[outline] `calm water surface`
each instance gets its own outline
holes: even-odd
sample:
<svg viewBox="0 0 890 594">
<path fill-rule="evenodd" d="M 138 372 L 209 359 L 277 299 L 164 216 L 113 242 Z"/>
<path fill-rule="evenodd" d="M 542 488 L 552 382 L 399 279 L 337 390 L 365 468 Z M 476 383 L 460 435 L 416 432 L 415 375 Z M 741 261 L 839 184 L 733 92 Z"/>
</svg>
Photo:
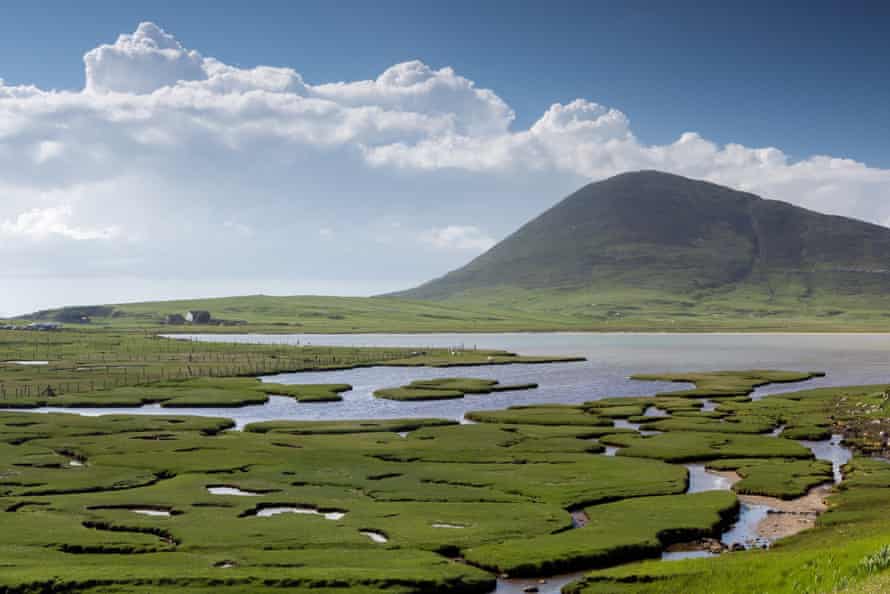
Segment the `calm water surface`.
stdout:
<svg viewBox="0 0 890 594">
<path fill-rule="evenodd" d="M 519 365 L 446 369 L 381 367 L 339 371 L 292 373 L 266 377 L 266 381 L 289 383 L 348 383 L 354 387 L 340 403 L 301 404 L 289 399 L 273 399 L 268 405 L 228 409 L 195 410 L 196 414 L 210 414 L 234 417 L 240 424 L 261 420 L 284 419 L 320 420 L 433 416 L 461 419 L 466 411 L 536 403 L 578 403 L 603 397 L 645 395 L 660 391 L 685 388 L 683 384 L 632 381 L 629 375 L 647 372 L 766 368 L 828 372 L 828 376 L 797 385 L 776 385 L 757 390 L 758 395 L 822 386 L 889 382 L 890 378 L 890 335 L 722 334 L 654 334 L 515 333 L 509 334 L 447 334 L 407 335 L 383 334 L 338 335 L 191 335 L 193 340 L 283 344 L 351 346 L 453 347 L 506 350 L 529 355 L 567 355 L 587 357 L 586 362 L 542 365 Z M 397 402 L 373 398 L 375 389 L 401 385 L 421 378 L 467 376 L 495 379 L 505 383 L 537 382 L 541 386 L 535 390 L 471 396 L 456 400 L 419 402 Z"/>
</svg>

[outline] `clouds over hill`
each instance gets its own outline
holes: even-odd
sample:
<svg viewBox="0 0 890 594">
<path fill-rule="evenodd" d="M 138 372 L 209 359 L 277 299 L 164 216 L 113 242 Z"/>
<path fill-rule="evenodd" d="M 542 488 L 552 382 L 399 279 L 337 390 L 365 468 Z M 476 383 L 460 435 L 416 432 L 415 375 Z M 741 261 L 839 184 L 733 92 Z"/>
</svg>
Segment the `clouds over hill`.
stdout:
<svg viewBox="0 0 890 594">
<path fill-rule="evenodd" d="M 582 99 L 552 106 L 528 129 L 516 129 L 513 111 L 504 99 L 447 67 L 437 69 L 417 60 L 396 64 L 369 81 L 306 81 L 294 68 L 262 66 L 244 68 L 226 64 L 190 48 L 153 23 L 141 23 L 136 31 L 86 53 L 83 91 L 52 91 L 29 86 L 0 86 L 0 257 L 17 262 L 5 274 L 52 275 L 75 268 L 85 274 L 111 276 L 137 270 L 146 277 L 171 274 L 186 255 L 205 276 L 272 275 L 304 278 L 419 280 L 463 262 L 469 247 L 480 250 L 581 183 L 634 169 L 659 169 L 709 180 L 820 210 L 886 223 L 890 218 L 890 172 L 841 158 L 817 156 L 795 161 L 778 149 L 716 144 L 691 132 L 664 146 L 641 143 L 624 112 Z M 280 253 L 299 254 L 315 246 L 325 238 L 324 257 L 280 259 Z M 453 241 L 454 229 L 473 229 L 473 241 Z M 399 279 L 382 261 L 400 258 Z"/>
</svg>

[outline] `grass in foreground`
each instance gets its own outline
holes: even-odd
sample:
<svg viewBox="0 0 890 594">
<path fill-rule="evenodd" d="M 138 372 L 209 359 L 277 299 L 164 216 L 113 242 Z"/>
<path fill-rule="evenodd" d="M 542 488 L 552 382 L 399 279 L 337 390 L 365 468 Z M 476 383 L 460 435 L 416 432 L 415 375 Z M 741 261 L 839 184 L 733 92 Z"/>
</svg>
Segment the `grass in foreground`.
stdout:
<svg viewBox="0 0 890 594">
<path fill-rule="evenodd" d="M 870 421 L 887 418 L 887 385 L 801 391 L 754 400 L 726 397 L 715 416 L 699 412 L 700 397 L 658 396 L 566 406 L 533 406 L 481 413 L 478 426 L 437 419 L 370 421 L 256 423 L 243 432 L 225 432 L 233 423 L 225 419 L 165 416 L 88 417 L 17 412 L 0 414 L 0 564 L 0 591 L 219 591 L 420 592 L 438 594 L 489 593 L 495 581 L 491 572 L 454 560 L 457 556 L 488 570 L 530 576 L 573 568 L 613 565 L 656 555 L 665 544 L 712 534 L 730 520 L 738 503 L 732 491 L 686 495 L 687 472 L 677 461 L 712 460 L 711 465 L 737 469 L 752 491 L 789 497 L 826 476 L 826 467 L 792 439 L 734 432 L 692 431 L 685 425 L 649 438 L 611 426 L 615 418 L 634 418 L 655 402 L 676 419 L 748 424 L 764 418 L 772 423 L 846 431 L 854 441 L 870 444 L 857 423 L 864 413 Z M 675 563 L 636 563 L 596 572 L 569 588 L 573 592 L 824 592 L 867 585 L 880 578 L 880 548 L 890 531 L 890 464 L 859 457 L 845 469 L 847 478 L 816 530 L 793 537 L 769 553 L 729 554 L 710 560 Z M 569 510 L 585 509 L 589 524 L 574 530 Z M 603 442 L 621 445 L 618 457 L 601 456 Z M 214 378 L 192 387 L 195 391 L 219 386 Z M 386 538 L 386 542 L 373 542 L 367 531 Z M 277 507 L 286 513 L 261 517 Z M 229 388 L 244 389 L 239 378 Z"/>
</svg>

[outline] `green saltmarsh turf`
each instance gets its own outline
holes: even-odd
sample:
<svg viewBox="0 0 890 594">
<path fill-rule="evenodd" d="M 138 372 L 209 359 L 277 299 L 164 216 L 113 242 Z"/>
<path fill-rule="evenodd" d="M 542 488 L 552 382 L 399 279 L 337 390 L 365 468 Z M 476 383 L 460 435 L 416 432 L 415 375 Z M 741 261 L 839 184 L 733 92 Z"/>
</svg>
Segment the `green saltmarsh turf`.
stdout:
<svg viewBox="0 0 890 594">
<path fill-rule="evenodd" d="M 485 291 L 473 290 L 442 300 L 416 300 L 386 297 L 250 296 L 112 305 L 108 315 L 94 315 L 89 326 L 98 329 L 138 329 L 166 332 L 263 332 L 267 333 L 448 332 L 573 331 L 706 332 L 720 331 L 761 332 L 811 331 L 816 332 L 872 332 L 890 330 L 886 314 L 887 305 L 880 292 L 876 295 L 849 295 L 839 291 L 813 291 L 808 283 L 791 281 L 786 277 L 774 276 L 769 293 L 761 287 L 742 285 L 728 291 L 725 287 L 673 292 L 670 288 L 616 287 L 610 282 L 597 287 L 564 287 L 549 289 L 523 289 L 516 287 L 493 287 Z M 247 321 L 244 326 L 162 326 L 165 316 L 195 309 L 210 311 L 215 318 Z M 41 319 L 53 319 L 61 310 L 47 312 Z"/>
<path fill-rule="evenodd" d="M 254 583 L 284 587 L 343 587 L 344 583 L 381 591 L 399 582 L 415 592 L 483 592 L 492 585 L 491 575 L 435 555 L 568 529 L 572 522 L 565 508 L 590 501 L 683 492 L 686 471 L 658 461 L 608 458 L 587 453 L 592 446 L 574 428 L 461 426 L 420 429 L 405 438 L 369 426 L 355 434 L 219 433 L 227 422 L 213 419 L 133 417 L 97 418 L 63 414 L 4 413 L 0 418 L 0 507 L 5 527 L 0 537 L 0 587 L 41 589 L 50 574 L 55 588 L 77 590 L 101 584 L 121 588 L 152 581 L 174 590 L 180 585 L 206 589 L 219 582 L 245 588 Z M 289 506 L 345 514 L 332 519 L 308 513 L 257 517 L 258 509 Z M 255 495 L 247 496 L 211 494 L 210 486 L 229 486 Z M 361 533 L 370 530 L 386 535 L 388 543 L 378 545 Z M 319 558 L 349 556 L 349 567 L 340 571 L 334 559 L 320 563 Z M 170 517 L 146 516 L 132 510 L 169 511 Z"/>
<path fill-rule="evenodd" d="M 743 478 L 733 485 L 733 490 L 740 494 L 759 495 L 787 499 L 793 499 L 804 495 L 813 487 L 833 481 L 832 463 L 822 460 L 790 460 L 772 459 L 762 460 L 740 459 L 713 460 L 707 467 L 716 470 L 731 470 L 736 472 Z"/>
<path fill-rule="evenodd" d="M 504 385 L 495 380 L 468 378 L 440 378 L 438 379 L 417 380 L 403 387 L 378 389 L 374 393 L 374 397 L 400 401 L 417 401 L 451 399 L 461 398 L 467 394 L 483 394 L 508 391 L 532 389 L 537 388 L 537 384 L 530 383 L 526 384 Z"/>
<path fill-rule="evenodd" d="M 39 332 L 0 330 L 0 408 L 30 408 L 48 405 L 71 406 L 137 406 L 146 401 L 163 401 L 169 406 L 233 406 L 265 402 L 267 390 L 256 385 L 255 376 L 298 371 L 343 369 L 382 365 L 443 367 L 547 363 L 579 360 L 571 357 L 525 357 L 504 351 L 460 349 L 318 347 L 312 346 L 233 344 L 173 340 L 133 331 L 95 331 L 79 329 L 54 332 Z M 331 401 L 346 386 L 287 387 L 277 386 L 275 394 L 290 395 L 304 402 Z M 20 365 L 15 361 L 41 361 L 46 365 Z"/>
<path fill-rule="evenodd" d="M 481 424 L 463 425 L 440 419 L 318 422 L 278 421 L 248 425 L 245 432 L 229 431 L 231 420 L 195 417 L 119 415 L 104 417 L 16 412 L 0 414 L 0 591 L 165 592 L 269 592 L 482 594 L 494 588 L 494 572 L 528 575 L 612 565 L 657 555 L 666 544 L 714 534 L 731 519 L 738 505 L 732 491 L 686 495 L 687 469 L 671 462 L 702 460 L 743 475 L 738 490 L 791 498 L 830 476 L 830 469 L 794 440 L 746 433 L 689 430 L 687 424 L 647 438 L 612 426 L 613 418 L 634 418 L 654 403 L 685 423 L 767 423 L 805 428 L 850 429 L 858 419 L 882 420 L 887 414 L 886 385 L 810 390 L 752 401 L 738 396 L 721 399 L 719 414 L 699 413 L 704 393 L 597 401 L 576 406 L 545 405 L 472 413 Z M 600 571 L 569 587 L 572 592 L 818 592 L 868 586 L 882 577 L 861 568 L 887 541 L 890 525 L 890 464 L 858 457 L 844 469 L 846 478 L 817 528 L 782 542 L 772 551 L 725 555 L 716 559 L 663 563 L 634 563 Z M 736 380 L 723 373 L 711 380 L 732 383 L 740 395 L 753 380 L 749 371 Z M 584 508 L 590 521 L 586 527 L 573 529 L 569 511 Z M 306 512 L 260 517 L 257 512 L 277 507 Z M 623 446 L 616 457 L 599 456 L 603 443 Z M 237 382 L 221 389 L 242 390 L 259 384 Z M 213 377 L 193 390 L 220 388 Z M 210 487 L 227 487 L 239 494 L 212 494 Z M 372 542 L 366 530 L 384 535 L 386 543 Z M 168 512 L 169 516 L 140 515 L 138 511 Z M 851 439 L 868 445 L 867 438 L 851 432 Z"/>
<path fill-rule="evenodd" d="M 820 517 L 815 528 L 778 542 L 768 551 L 753 551 L 724 555 L 710 559 L 693 559 L 668 563 L 645 562 L 594 572 L 564 589 L 569 594 L 673 594 L 677 592 L 706 592 L 716 594 L 746 594 L 752 592 L 769 592 L 794 594 L 842 592 L 847 594 L 884 593 L 887 582 L 886 564 L 868 563 L 887 545 L 890 526 L 890 464 L 865 458 L 855 458 L 845 469 L 846 478 L 838 493 L 830 498 L 830 509 Z"/>
<path fill-rule="evenodd" d="M 552 575 L 587 567 L 606 566 L 658 555 L 664 547 L 674 542 L 687 541 L 706 536 L 715 536 L 732 521 L 738 508 L 736 497 L 729 492 L 711 491 L 689 495 L 638 498 L 601 505 L 588 510 L 591 522 L 581 529 L 559 534 L 529 538 L 472 548 L 466 552 L 466 557 L 471 563 L 496 571 L 518 576 Z"/>
</svg>

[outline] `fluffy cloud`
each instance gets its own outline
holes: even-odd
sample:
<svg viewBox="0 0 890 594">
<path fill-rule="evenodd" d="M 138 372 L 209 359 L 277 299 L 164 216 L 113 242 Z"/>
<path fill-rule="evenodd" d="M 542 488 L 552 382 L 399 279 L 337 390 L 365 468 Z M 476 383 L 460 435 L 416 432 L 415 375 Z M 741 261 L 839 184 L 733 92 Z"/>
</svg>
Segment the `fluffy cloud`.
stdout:
<svg viewBox="0 0 890 594">
<path fill-rule="evenodd" d="M 17 270 L 39 271 L 48 276 L 76 267 L 92 274 L 135 271 L 146 278 L 176 275 L 239 276 L 373 280 L 392 278 L 423 280 L 463 263 L 469 251 L 480 251 L 582 183 L 630 170 L 659 169 L 705 179 L 820 210 L 886 223 L 890 218 L 890 171 L 827 155 L 794 161 L 779 149 L 716 144 L 691 132 L 666 145 L 640 143 L 623 112 L 582 99 L 552 106 L 528 129 L 515 129 L 513 111 L 500 96 L 447 68 L 433 68 L 417 60 L 396 64 L 373 79 L 313 84 L 288 67 L 236 68 L 188 48 L 153 23 L 141 23 L 135 31 L 85 53 L 85 88 L 81 91 L 50 91 L 30 86 L 0 86 L 0 235 L 29 241 L 0 242 L 0 259 L 16 254 Z M 77 250 L 46 249 L 49 240 L 77 244 Z M 330 238 L 331 221 L 336 221 L 337 241 L 319 241 Z M 391 228 L 391 215 L 399 216 L 401 229 Z M 418 242 L 438 249 L 413 251 Z"/>
<path fill-rule="evenodd" d="M 84 57 L 86 76 L 86 89 L 95 92 L 112 92 L 144 94 L 165 86 L 173 85 L 180 81 L 206 79 L 202 57 L 198 52 L 185 50 L 180 43 L 153 23 L 143 21 L 133 34 L 121 34 L 114 44 L 100 46 L 86 53 Z"/>
<path fill-rule="evenodd" d="M 100 229 L 93 229 L 71 226 L 69 219 L 72 213 L 72 208 L 64 206 L 36 208 L 21 213 L 13 220 L 0 221 L 0 236 L 6 236 L 19 239 L 45 240 L 55 236 L 78 241 L 103 239 L 108 240 L 119 236 L 120 230 L 116 225 Z"/>
<path fill-rule="evenodd" d="M 449 225 L 441 228 L 430 229 L 420 235 L 420 241 L 439 249 L 452 250 L 467 250 L 477 252 L 481 252 L 490 248 L 496 243 L 494 239 L 488 236 L 480 229 L 474 226 Z"/>
</svg>

